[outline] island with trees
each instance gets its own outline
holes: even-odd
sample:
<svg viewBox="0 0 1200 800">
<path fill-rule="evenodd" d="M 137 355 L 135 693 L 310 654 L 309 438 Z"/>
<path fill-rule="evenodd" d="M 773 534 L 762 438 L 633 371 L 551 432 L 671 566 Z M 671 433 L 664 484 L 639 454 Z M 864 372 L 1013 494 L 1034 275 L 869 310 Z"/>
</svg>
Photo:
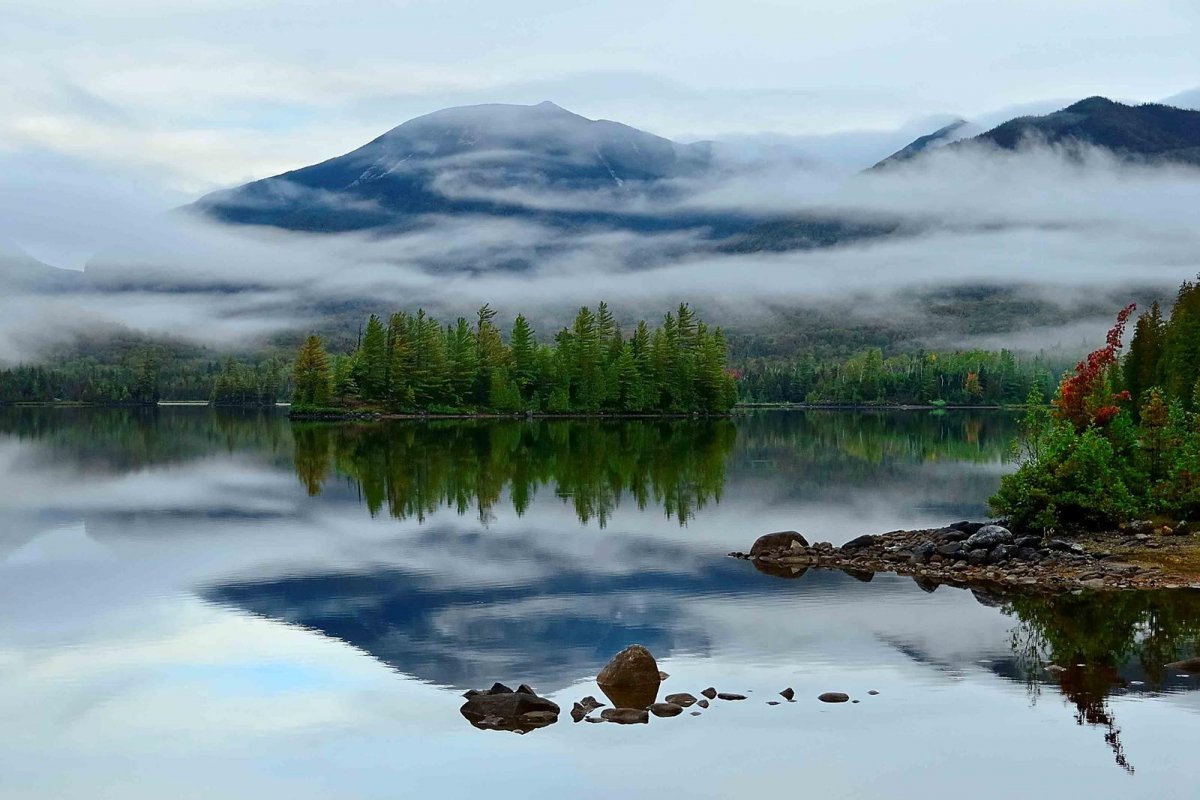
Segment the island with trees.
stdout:
<svg viewBox="0 0 1200 800">
<path fill-rule="evenodd" d="M 423 311 L 393 313 L 386 322 L 372 314 L 353 352 L 331 358 L 317 335 L 309 335 L 296 357 L 293 370 L 293 416 L 324 417 L 369 414 L 409 415 L 535 414 L 560 415 L 634 414 L 638 415 L 728 414 L 737 399 L 735 380 L 727 365 L 727 346 L 721 328 L 709 328 L 686 303 L 667 315 L 655 329 L 642 320 L 626 338 L 606 302 L 596 308 L 581 307 L 570 326 L 557 331 L 551 344 L 540 343 L 526 317 L 518 314 L 506 338 L 490 305 L 483 305 L 472 322 L 463 317 L 445 324 Z"/>
</svg>

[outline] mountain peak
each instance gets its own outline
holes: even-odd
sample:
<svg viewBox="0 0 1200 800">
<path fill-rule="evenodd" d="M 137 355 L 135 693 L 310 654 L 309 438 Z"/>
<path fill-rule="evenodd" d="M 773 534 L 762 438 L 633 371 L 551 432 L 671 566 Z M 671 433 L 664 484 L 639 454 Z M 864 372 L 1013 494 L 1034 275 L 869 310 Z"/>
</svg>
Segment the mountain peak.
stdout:
<svg viewBox="0 0 1200 800">
<path fill-rule="evenodd" d="M 1075 103 L 1062 110 L 1067 112 L 1082 113 L 1094 113 L 1098 111 L 1102 111 L 1120 105 L 1114 101 L 1102 96 L 1091 96 Z"/>
<path fill-rule="evenodd" d="M 448 108 L 409 120 L 354 151 L 318 164 L 201 198 L 195 207 L 226 222 L 269 225 L 298 230 L 348 230 L 408 225 L 425 215 L 462 213 L 527 214 L 537 209 L 539 192 L 615 191 L 624 196 L 654 187 L 670 192 L 670 180 L 698 174 L 710 166 L 711 152 L 706 145 L 684 145 L 622 124 L 583 117 L 546 100 L 535 105 L 487 104 Z"/>
</svg>

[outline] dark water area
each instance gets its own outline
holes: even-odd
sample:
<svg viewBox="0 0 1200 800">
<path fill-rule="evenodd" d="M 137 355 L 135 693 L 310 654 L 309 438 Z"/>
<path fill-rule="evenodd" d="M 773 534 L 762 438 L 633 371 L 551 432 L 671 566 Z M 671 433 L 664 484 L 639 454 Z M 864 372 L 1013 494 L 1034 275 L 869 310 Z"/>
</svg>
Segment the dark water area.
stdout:
<svg viewBox="0 0 1200 800">
<path fill-rule="evenodd" d="M 1097 797 L 1192 797 L 1192 734 L 1200 720 L 1200 679 L 1163 665 L 1198 652 L 1200 593 L 1184 591 L 1009 600 L 945 586 L 929 591 L 908 578 L 811 570 L 777 577 L 725 556 L 767 531 L 791 529 L 837 544 L 864 533 L 982 518 L 1006 464 L 1016 418 L 1007 412 L 762 412 L 721 420 L 290 423 L 282 413 L 165 409 L 0 409 L 0 796 L 18 798 L 619 796 L 754 797 L 812 792 L 825 797 L 1008 797 L 1017 792 Z M 575 724 L 569 717 L 525 735 L 475 729 L 458 713 L 465 689 L 526 682 L 564 707 L 598 690 L 593 677 L 614 653 L 634 641 L 648 646 L 668 674 L 661 694 L 716 687 L 748 698 L 640 726 Z M 823 705 L 816 695 L 844 691 L 859 703 Z M 767 706 L 785 686 L 795 688 L 796 702 Z"/>
</svg>

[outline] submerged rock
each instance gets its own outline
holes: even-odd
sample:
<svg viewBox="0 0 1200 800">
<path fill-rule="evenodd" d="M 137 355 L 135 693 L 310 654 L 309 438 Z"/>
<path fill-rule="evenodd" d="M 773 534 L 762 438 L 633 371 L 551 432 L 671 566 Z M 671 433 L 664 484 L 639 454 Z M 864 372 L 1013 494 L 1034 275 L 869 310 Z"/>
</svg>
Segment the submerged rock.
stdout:
<svg viewBox="0 0 1200 800">
<path fill-rule="evenodd" d="M 674 703 L 666 702 L 659 702 L 651 705 L 650 710 L 655 716 L 662 717 L 672 717 L 677 716 L 683 712 L 683 706 Z"/>
<path fill-rule="evenodd" d="M 695 704 L 697 702 L 697 698 L 689 693 L 677 693 L 664 696 L 664 702 L 678 705 L 685 708 Z"/>
<path fill-rule="evenodd" d="M 606 721 L 621 724 L 644 724 L 649 722 L 649 712 L 645 709 L 623 708 L 606 708 L 601 713 L 601 718 Z"/>
<path fill-rule="evenodd" d="M 847 694 L 839 692 L 826 692 L 818 696 L 819 701 L 827 703 L 844 703 L 850 700 L 849 696 Z"/>
<path fill-rule="evenodd" d="M 710 700 L 706 698 L 704 699 L 700 699 L 696 704 L 698 707 L 707 709 L 710 705 Z"/>
</svg>

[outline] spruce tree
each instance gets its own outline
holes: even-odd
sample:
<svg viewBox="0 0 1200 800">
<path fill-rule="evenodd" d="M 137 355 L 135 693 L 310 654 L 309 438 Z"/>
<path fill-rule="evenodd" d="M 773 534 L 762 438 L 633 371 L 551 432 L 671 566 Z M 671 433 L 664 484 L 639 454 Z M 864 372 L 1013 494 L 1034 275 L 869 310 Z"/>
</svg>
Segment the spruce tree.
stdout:
<svg viewBox="0 0 1200 800">
<path fill-rule="evenodd" d="M 311 334 L 299 351 L 293 370 L 294 402 L 299 405 L 316 406 L 326 406 L 330 403 L 331 383 L 331 375 L 328 357 L 318 335 Z"/>
</svg>

